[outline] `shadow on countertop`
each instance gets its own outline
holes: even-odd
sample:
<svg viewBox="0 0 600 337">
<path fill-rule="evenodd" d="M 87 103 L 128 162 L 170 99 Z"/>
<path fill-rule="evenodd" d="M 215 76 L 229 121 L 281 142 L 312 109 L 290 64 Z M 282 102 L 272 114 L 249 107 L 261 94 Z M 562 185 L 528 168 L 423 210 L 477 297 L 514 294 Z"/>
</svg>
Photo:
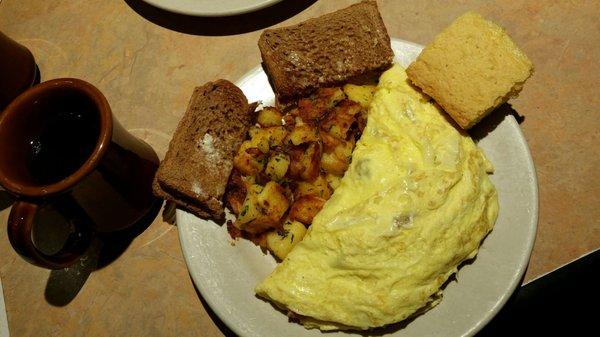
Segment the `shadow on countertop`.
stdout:
<svg viewBox="0 0 600 337">
<path fill-rule="evenodd" d="M 269 27 L 286 20 L 301 12 L 317 1 L 315 0 L 304 0 L 282 1 L 271 6 L 249 13 L 224 17 L 202 17 L 192 16 L 174 13 L 155 7 L 141 0 L 124 0 L 135 12 L 149 21 L 165 28 L 183 33 L 194 35 L 215 36 L 221 36 L 241 34 L 263 29 Z"/>
<path fill-rule="evenodd" d="M 160 211 L 162 202 L 157 201 L 150 211 L 136 223 L 127 229 L 111 233 L 94 233 L 90 245 L 82 257 L 71 267 L 51 271 L 45 289 L 45 299 L 51 305 L 60 307 L 69 304 L 77 295 L 84 285 L 91 273 L 108 265 L 122 255 L 134 239 L 149 227 Z M 39 233 L 34 232 L 34 240 L 39 249 L 48 253 L 52 253 L 60 249 L 66 236 L 72 228 L 57 211 L 48 206 L 43 209 L 43 213 L 36 222 L 35 228 Z"/>
</svg>

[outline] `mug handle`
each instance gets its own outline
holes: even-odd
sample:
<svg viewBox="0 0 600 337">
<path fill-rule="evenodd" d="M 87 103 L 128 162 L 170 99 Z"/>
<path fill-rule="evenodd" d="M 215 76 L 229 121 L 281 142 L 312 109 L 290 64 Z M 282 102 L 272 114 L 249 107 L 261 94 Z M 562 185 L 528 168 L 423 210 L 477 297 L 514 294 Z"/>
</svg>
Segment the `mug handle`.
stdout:
<svg viewBox="0 0 600 337">
<path fill-rule="evenodd" d="M 91 241 L 91 231 L 84 226 L 78 225 L 78 222 L 74 221 L 76 232 L 69 235 L 63 247 L 60 251 L 52 255 L 45 254 L 34 245 L 32 238 L 32 234 L 33 222 L 35 215 L 39 208 L 38 204 L 25 201 L 18 201 L 13 204 L 8 221 L 8 234 L 9 240 L 16 252 L 29 262 L 38 266 L 50 269 L 60 269 L 68 267 L 81 257 L 88 247 Z"/>
</svg>

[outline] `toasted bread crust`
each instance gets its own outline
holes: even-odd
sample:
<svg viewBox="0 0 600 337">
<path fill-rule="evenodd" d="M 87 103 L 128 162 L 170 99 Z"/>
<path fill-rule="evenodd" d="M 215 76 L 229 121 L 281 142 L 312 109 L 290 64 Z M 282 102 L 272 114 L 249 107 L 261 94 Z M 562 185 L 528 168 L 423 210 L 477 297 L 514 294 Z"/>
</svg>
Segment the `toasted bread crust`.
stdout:
<svg viewBox="0 0 600 337">
<path fill-rule="evenodd" d="M 224 212 L 222 199 L 233 164 L 233 157 L 253 122 L 256 104 L 249 104 L 242 91 L 229 81 L 219 80 L 204 85 L 195 89 L 186 112 L 180 122 L 169 145 L 166 155 L 157 172 L 154 191 L 156 195 L 173 201 L 195 214 L 204 218 L 222 219 Z"/>
<path fill-rule="evenodd" d="M 341 10 L 308 20 L 297 25 L 274 29 L 266 29 L 262 34 L 258 43 L 265 69 L 273 85 L 278 99 L 285 101 L 297 97 L 306 96 L 319 87 L 335 86 L 368 73 L 378 75 L 392 65 L 394 57 L 388 34 L 375 1 L 364 1 Z"/>
<path fill-rule="evenodd" d="M 198 207 L 193 204 L 177 198 L 168 193 L 162 189 L 156 178 L 155 177 L 153 184 L 153 191 L 156 196 L 160 198 L 165 200 L 174 202 L 177 206 L 177 207 L 195 215 L 201 218 L 210 218 L 213 216 L 206 210 Z"/>
</svg>

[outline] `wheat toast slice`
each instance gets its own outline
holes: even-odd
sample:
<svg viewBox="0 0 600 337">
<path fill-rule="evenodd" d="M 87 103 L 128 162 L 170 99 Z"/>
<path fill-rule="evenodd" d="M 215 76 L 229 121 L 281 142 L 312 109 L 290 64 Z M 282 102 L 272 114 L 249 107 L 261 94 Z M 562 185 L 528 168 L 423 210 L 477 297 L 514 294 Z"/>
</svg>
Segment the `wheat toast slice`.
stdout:
<svg viewBox="0 0 600 337">
<path fill-rule="evenodd" d="M 233 167 L 233 158 L 254 120 L 256 104 L 249 104 L 241 90 L 229 81 L 217 80 L 196 88 L 191 98 L 186 112 L 180 122 L 169 145 L 168 151 L 157 172 L 153 192 L 159 197 L 174 201 L 179 206 L 202 218 L 222 219 L 224 215 L 223 197 L 229 176 Z"/>
<path fill-rule="evenodd" d="M 270 79 L 278 100 L 284 102 L 294 98 L 307 96 L 319 87 L 336 86 L 367 74 L 377 77 L 392 65 L 394 57 L 389 37 L 375 1 L 364 1 L 359 3 L 326 15 L 308 20 L 293 26 L 266 30 L 261 34 L 258 44 L 261 54 L 264 68 Z"/>
</svg>

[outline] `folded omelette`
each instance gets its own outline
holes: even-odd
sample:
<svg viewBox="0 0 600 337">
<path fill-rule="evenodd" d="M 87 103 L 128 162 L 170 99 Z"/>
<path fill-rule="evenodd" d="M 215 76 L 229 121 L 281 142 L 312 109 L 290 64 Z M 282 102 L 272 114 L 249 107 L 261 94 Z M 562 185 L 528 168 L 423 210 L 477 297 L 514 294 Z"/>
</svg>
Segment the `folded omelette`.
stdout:
<svg viewBox="0 0 600 337">
<path fill-rule="evenodd" d="M 352 156 L 352 163 L 335 192 L 315 218 L 306 236 L 285 259 L 255 290 L 258 295 L 299 316 L 306 327 L 325 330 L 342 329 L 367 329 L 397 322 L 438 303 L 441 294 L 440 287 L 463 261 L 475 257 L 481 242 L 494 225 L 498 211 L 497 192 L 487 176 L 494 168 L 468 135 L 456 129 L 444 113 L 426 97 L 409 85 L 404 69 L 396 65 L 382 75 L 370 108 L 367 124 Z"/>
</svg>

